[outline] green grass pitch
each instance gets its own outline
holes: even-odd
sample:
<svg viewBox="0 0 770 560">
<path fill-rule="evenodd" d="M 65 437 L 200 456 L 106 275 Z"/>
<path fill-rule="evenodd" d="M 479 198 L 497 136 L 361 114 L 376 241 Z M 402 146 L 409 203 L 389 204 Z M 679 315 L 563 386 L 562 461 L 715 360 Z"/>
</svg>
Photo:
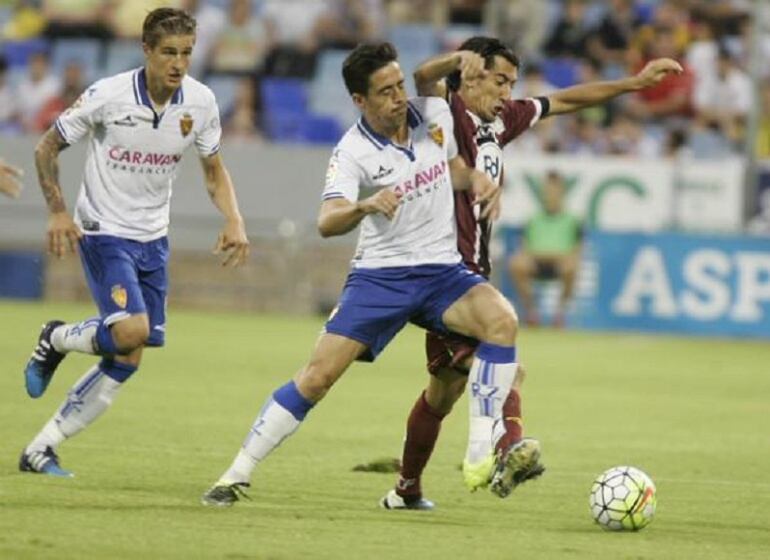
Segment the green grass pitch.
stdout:
<svg viewBox="0 0 770 560">
<path fill-rule="evenodd" d="M 257 470 L 250 493 L 254 500 L 224 511 L 199 506 L 199 497 L 230 462 L 267 394 L 293 374 L 306 358 L 322 323 L 319 319 L 197 313 L 171 308 L 166 349 L 146 351 L 144 365 L 103 419 L 61 448 L 62 464 L 76 472 L 76 479 L 62 480 L 17 472 L 18 452 L 49 417 L 78 376 L 94 359 L 74 354 L 64 361 L 47 394 L 37 401 L 25 396 L 21 371 L 43 321 L 50 318 L 81 319 L 94 311 L 88 306 L 1 302 L 0 374 L 0 559 L 200 558 L 213 559 L 510 559 L 766 559 L 770 542 L 770 343 L 534 330 L 522 333 L 519 348 L 530 373 L 523 391 L 527 433 L 541 438 L 548 472 L 541 480 L 521 486 L 508 500 L 464 490 L 459 469 L 466 439 L 467 405 L 464 398 L 446 423 L 423 481 L 426 495 L 438 503 L 436 512 L 390 512 L 379 509 L 376 502 L 394 483 L 394 475 L 351 472 L 355 464 L 399 454 L 406 415 L 426 380 L 420 330 L 407 328 L 374 365 L 354 365 L 299 431 Z M 658 485 L 658 511 L 654 523 L 638 534 L 609 534 L 593 524 L 588 511 L 588 492 L 595 474 L 620 463 L 635 465 L 649 473 Z"/>
</svg>

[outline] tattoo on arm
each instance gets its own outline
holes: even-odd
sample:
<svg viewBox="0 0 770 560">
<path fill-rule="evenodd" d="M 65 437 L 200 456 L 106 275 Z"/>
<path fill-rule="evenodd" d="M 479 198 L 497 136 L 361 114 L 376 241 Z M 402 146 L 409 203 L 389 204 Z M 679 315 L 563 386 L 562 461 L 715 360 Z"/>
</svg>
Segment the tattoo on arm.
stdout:
<svg viewBox="0 0 770 560">
<path fill-rule="evenodd" d="M 68 146 L 56 129 L 52 127 L 42 137 L 35 149 L 35 162 L 38 174 L 39 183 L 50 212 L 62 212 L 66 209 L 59 181 L 59 175 L 58 154 Z"/>
</svg>

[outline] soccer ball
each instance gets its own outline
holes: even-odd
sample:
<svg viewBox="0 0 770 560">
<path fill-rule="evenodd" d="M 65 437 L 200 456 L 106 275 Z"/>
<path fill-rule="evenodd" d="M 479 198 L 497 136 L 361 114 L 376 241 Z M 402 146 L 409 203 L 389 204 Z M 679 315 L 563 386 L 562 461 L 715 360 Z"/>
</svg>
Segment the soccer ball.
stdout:
<svg viewBox="0 0 770 560">
<path fill-rule="evenodd" d="M 592 515 L 595 521 L 605 529 L 619 531 L 637 531 L 648 525 L 653 519 L 656 507 L 656 488 L 650 477 L 637 468 L 629 466 L 616 466 L 604 472 L 594 480 L 591 490 L 589 501 Z"/>
</svg>

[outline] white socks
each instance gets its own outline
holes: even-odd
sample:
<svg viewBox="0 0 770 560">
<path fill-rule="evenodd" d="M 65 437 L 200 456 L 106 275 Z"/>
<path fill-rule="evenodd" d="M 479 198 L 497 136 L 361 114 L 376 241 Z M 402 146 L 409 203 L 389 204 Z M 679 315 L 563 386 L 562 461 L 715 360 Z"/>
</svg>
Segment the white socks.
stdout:
<svg viewBox="0 0 770 560">
<path fill-rule="evenodd" d="M 481 462 L 494 452 L 495 444 L 505 431 L 502 415 L 503 405 L 509 393 L 517 371 L 517 363 L 507 360 L 511 357 L 515 358 L 515 353 L 507 358 L 486 355 L 480 350 L 474 359 L 467 386 L 469 401 L 469 439 L 465 458 L 468 463 L 475 464 Z M 504 359 L 506 363 L 498 363 Z M 498 362 L 487 360 L 490 358 Z"/>
<path fill-rule="evenodd" d="M 55 350 L 62 353 L 73 351 L 95 355 L 97 351 L 95 338 L 97 329 L 101 322 L 101 318 L 97 317 L 77 323 L 71 323 L 62 325 L 54 329 L 51 335 L 51 342 Z"/>
<path fill-rule="evenodd" d="M 34 439 L 26 448 L 26 452 L 41 451 L 50 446 L 54 449 L 66 439 L 71 437 L 96 420 L 112 403 L 114 398 L 122 384 L 105 375 L 98 365 L 90 369 L 73 387 L 69 392 L 67 399 Z"/>
<path fill-rule="evenodd" d="M 237 456 L 230 467 L 222 476 L 219 481 L 221 484 L 248 483 L 257 464 L 272 451 L 279 446 L 284 439 L 296 431 L 301 423 L 292 413 L 274 400 L 270 398 L 254 422 Z"/>
</svg>

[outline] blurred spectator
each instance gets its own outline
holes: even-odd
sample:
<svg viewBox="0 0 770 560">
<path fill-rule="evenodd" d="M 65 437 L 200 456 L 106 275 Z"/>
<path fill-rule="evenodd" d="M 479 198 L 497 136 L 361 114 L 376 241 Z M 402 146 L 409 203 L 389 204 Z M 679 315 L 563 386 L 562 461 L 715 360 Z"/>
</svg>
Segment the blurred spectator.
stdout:
<svg viewBox="0 0 770 560">
<path fill-rule="evenodd" d="M 264 21 L 252 14 L 252 0 L 231 0 L 227 20 L 215 40 L 211 54 L 209 70 L 216 73 L 223 73 L 245 75 L 254 75 L 260 73 L 263 67 L 265 58 L 272 46 L 273 40 L 271 31 Z"/>
<path fill-rule="evenodd" d="M 264 0 L 263 16 L 278 44 L 268 56 L 265 73 L 274 76 L 310 78 L 313 74 L 315 67 L 315 57 L 320 44 L 319 31 L 319 24 L 327 9 L 326 3 L 316 0 Z"/>
<path fill-rule="evenodd" d="M 180 7 L 195 17 L 197 23 L 196 34 L 196 41 L 189 70 L 189 74 L 195 78 L 202 79 L 208 66 L 212 51 L 219 35 L 226 23 L 227 17 L 223 10 L 205 1 L 197 0 L 183 0 Z"/>
<path fill-rule="evenodd" d="M 68 38 L 83 37 L 105 40 L 113 38 L 112 25 L 113 19 L 112 12 L 113 3 L 100 0 L 43 0 L 43 14 L 48 23 L 45 32 L 46 36 L 54 39 L 64 37 Z"/>
<path fill-rule="evenodd" d="M 608 3 L 607 12 L 597 27 L 592 29 L 587 40 L 588 48 L 591 57 L 603 64 L 621 63 L 625 61 L 628 49 L 636 32 L 641 26 L 643 22 L 636 12 L 633 0 L 610 0 Z"/>
<path fill-rule="evenodd" d="M 733 142 L 739 142 L 743 137 L 745 123 L 753 102 L 753 88 L 751 79 L 748 74 L 738 67 L 730 54 L 726 49 L 722 48 L 719 52 L 714 76 L 699 82 L 694 94 L 694 102 L 700 118 L 719 127 L 722 132 Z"/>
<path fill-rule="evenodd" d="M 46 102 L 36 116 L 32 127 L 32 131 L 37 132 L 43 132 L 52 126 L 60 114 L 75 103 L 84 90 L 85 86 L 82 66 L 75 62 L 70 62 L 65 68 L 63 75 L 63 82 L 61 91 Z"/>
<path fill-rule="evenodd" d="M 491 33 L 510 45 L 522 55 L 522 59 L 532 59 L 539 56 L 539 49 L 545 38 L 548 29 L 549 13 L 549 3 L 542 0 L 502 0 L 487 3 L 484 16 L 485 20 L 484 25 Z"/>
<path fill-rule="evenodd" d="M 535 301 L 533 285 L 534 280 L 546 280 L 557 279 L 562 282 L 562 291 L 557 312 L 553 322 L 558 326 L 563 326 L 566 310 L 573 293 L 575 281 L 579 266 L 583 232 L 579 220 L 564 210 L 564 200 L 566 193 L 566 187 L 564 179 L 559 173 L 551 171 L 547 176 L 541 192 L 544 211 L 532 217 L 525 227 L 520 250 L 509 260 L 509 271 L 519 297 L 524 307 L 526 324 L 535 325 L 541 323 Z"/>
<path fill-rule="evenodd" d="M 20 0 L 15 3 L 12 17 L 4 26 L 0 35 L 3 39 L 11 41 L 21 41 L 37 37 L 42 33 L 46 25 L 45 19 L 39 7 L 39 2 L 32 0 Z"/>
<path fill-rule="evenodd" d="M 683 62 L 684 73 L 677 75 L 671 75 L 666 78 L 658 85 L 638 92 L 635 97 L 628 98 L 626 108 L 634 117 L 642 119 L 658 119 L 670 117 L 686 117 L 691 115 L 692 111 L 691 101 L 693 85 L 693 77 L 692 72 L 687 65 Z M 651 58 L 666 57 L 682 61 L 681 51 L 677 45 L 674 29 L 662 26 L 655 28 L 654 44 L 651 49 L 649 58 L 641 60 L 637 66 L 636 71 L 640 70 Z"/>
<path fill-rule="evenodd" d="M 8 66 L 5 58 L 0 54 L 0 133 L 7 132 L 16 132 L 18 128 L 19 124 L 17 119 L 18 115 L 17 104 L 17 95 L 8 82 Z"/>
<path fill-rule="evenodd" d="M 384 10 L 381 0 L 327 0 L 328 10 L 319 20 L 318 27 L 319 39 L 323 47 L 329 48 L 350 49 L 363 42 L 372 42 L 381 38 L 384 25 Z"/>
<path fill-rule="evenodd" d="M 710 19 L 701 11 L 695 11 L 692 15 L 691 29 L 692 39 L 686 50 L 686 63 L 693 73 L 694 77 L 694 90 L 696 94 L 702 88 L 702 84 L 715 78 L 719 47 L 716 38 L 713 25 Z"/>
<path fill-rule="evenodd" d="M 437 26 L 446 24 L 447 18 L 447 14 L 446 3 L 441 1 L 427 0 L 389 0 L 386 5 L 388 20 L 391 25 L 408 24 L 419 23 L 432 24 Z"/>
<path fill-rule="evenodd" d="M 257 125 L 257 119 L 255 85 L 253 81 L 247 78 L 243 78 L 239 82 L 233 107 L 229 114 L 224 115 L 223 124 L 223 130 L 226 135 L 241 139 L 253 139 L 261 137 Z"/>
<path fill-rule="evenodd" d="M 128 39 L 141 39 L 143 22 L 149 12 L 161 7 L 169 7 L 176 8 L 180 7 L 180 0 L 111 0 L 102 4 L 110 4 L 110 18 L 112 30 L 117 37 Z"/>
<path fill-rule="evenodd" d="M 762 85 L 760 95 L 760 119 L 758 126 L 756 144 L 756 154 L 758 159 L 770 159 L 770 80 L 766 80 Z"/>
<path fill-rule="evenodd" d="M 545 54 L 552 57 L 584 57 L 586 53 L 586 43 L 588 32 L 584 20 L 586 5 L 585 0 L 566 0 L 561 18 L 557 23 L 543 47 Z"/>
<path fill-rule="evenodd" d="M 60 92 L 61 82 L 50 70 L 48 56 L 46 52 L 38 52 L 31 56 L 28 63 L 27 75 L 20 82 L 18 88 L 18 110 L 21 117 L 23 129 L 31 131 L 35 129 L 35 117 L 50 98 L 54 97 Z"/>
<path fill-rule="evenodd" d="M 448 0 L 448 23 L 455 24 L 481 25 L 482 23 L 484 6 L 488 2 L 485 0 Z"/>
<path fill-rule="evenodd" d="M 646 133 L 644 127 L 638 122 L 625 113 L 620 113 L 615 116 L 612 123 L 607 132 L 607 153 L 611 154 L 644 158 L 657 157 L 661 155 L 662 147 L 654 137 Z"/>
</svg>

